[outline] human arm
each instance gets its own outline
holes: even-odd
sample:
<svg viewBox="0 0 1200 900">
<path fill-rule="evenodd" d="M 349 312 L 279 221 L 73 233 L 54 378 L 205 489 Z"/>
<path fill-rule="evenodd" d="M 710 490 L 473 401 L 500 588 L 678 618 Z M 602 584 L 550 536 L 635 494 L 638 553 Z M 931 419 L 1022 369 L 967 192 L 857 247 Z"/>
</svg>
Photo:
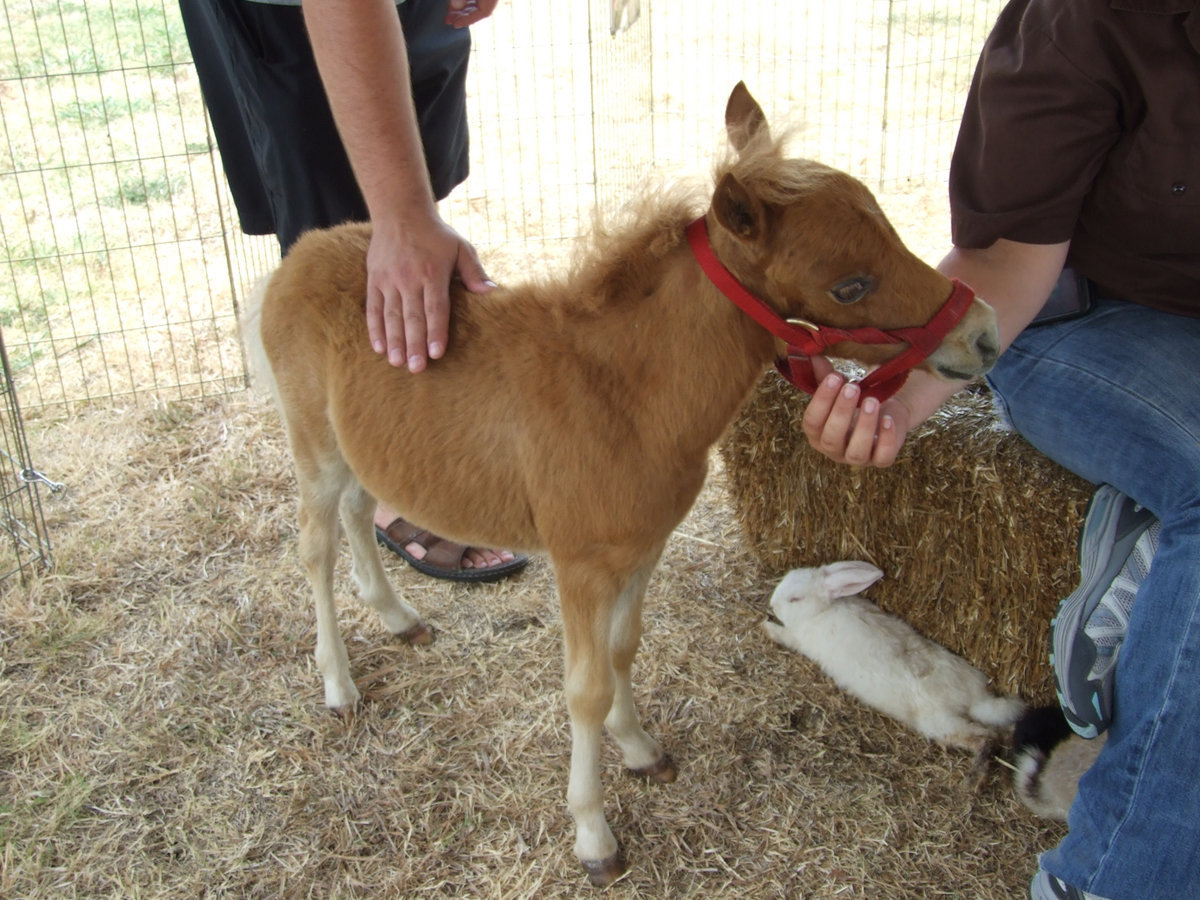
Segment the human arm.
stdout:
<svg viewBox="0 0 1200 900">
<path fill-rule="evenodd" d="M 818 375 L 823 376 L 805 411 L 801 424 L 811 446 L 834 461 L 857 466 L 887 467 L 894 462 L 909 432 L 933 413 L 967 382 L 947 382 L 923 370 L 914 370 L 898 394 L 881 403 L 870 397 L 860 403 L 860 390 L 833 371 L 827 360 L 818 362 Z M 937 267 L 945 274 L 967 283 L 995 308 L 1002 353 L 1031 321 L 1047 299 L 1063 267 L 1070 243 L 1030 244 L 1000 239 L 986 249 L 953 248 Z"/>
<path fill-rule="evenodd" d="M 392 365 L 405 365 L 416 373 L 444 353 L 449 333 L 449 284 L 456 274 L 468 290 L 481 293 L 492 287 L 473 247 L 441 219 L 429 180 L 413 100 L 404 35 L 392 0 L 353 0 L 336 4 L 327 0 L 304 0 L 303 11 L 315 57 L 337 126 L 371 216 L 373 230 L 367 257 L 366 315 L 369 340 L 377 352 L 386 352 Z M 446 20 L 458 15 L 465 24 L 489 14 L 497 0 L 449 0 Z"/>
</svg>

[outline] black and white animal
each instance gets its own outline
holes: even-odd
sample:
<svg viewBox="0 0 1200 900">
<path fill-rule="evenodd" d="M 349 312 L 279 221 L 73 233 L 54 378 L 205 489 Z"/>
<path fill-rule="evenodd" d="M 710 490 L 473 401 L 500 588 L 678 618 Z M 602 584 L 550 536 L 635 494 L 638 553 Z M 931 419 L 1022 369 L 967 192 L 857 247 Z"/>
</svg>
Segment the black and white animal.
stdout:
<svg viewBox="0 0 1200 900">
<path fill-rule="evenodd" d="M 774 591 L 771 601 L 772 615 L 763 624 L 768 635 L 777 642 L 815 661 L 844 691 L 942 745 L 982 752 L 997 738 L 1000 731 L 1012 726 L 1025 707 L 1020 699 L 990 694 L 985 675 L 965 660 L 916 632 L 911 626 L 858 595 L 884 575 L 878 568 L 866 562 L 844 561 L 813 568 L 796 569 L 787 574 Z"/>
<path fill-rule="evenodd" d="M 1013 737 L 1014 759 L 1014 789 L 1021 802 L 1037 815 L 1065 822 L 1069 809 L 1077 793 L 1079 780 L 1097 758 L 1105 743 L 1105 733 L 1093 739 L 1084 739 L 1073 732 L 1058 706 L 1029 708 L 1016 722 Z"/>
</svg>

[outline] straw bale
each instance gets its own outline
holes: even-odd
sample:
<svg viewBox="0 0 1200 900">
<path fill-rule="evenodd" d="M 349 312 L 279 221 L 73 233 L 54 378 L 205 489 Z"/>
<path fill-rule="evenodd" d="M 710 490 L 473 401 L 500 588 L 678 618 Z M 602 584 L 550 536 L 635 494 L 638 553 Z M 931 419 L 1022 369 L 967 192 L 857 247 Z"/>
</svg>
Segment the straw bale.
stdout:
<svg viewBox="0 0 1200 900">
<path fill-rule="evenodd" d="M 986 385 L 963 390 L 910 437 L 895 464 L 887 470 L 861 469 L 834 464 L 810 448 L 800 427 L 807 400 L 772 372 L 760 382 L 721 446 L 733 506 L 753 556 L 771 573 L 843 559 L 864 559 L 883 569 L 886 577 L 870 593 L 881 606 L 982 669 L 1000 691 L 1047 703 L 1054 697 L 1047 647 L 1049 623 L 1060 598 L 1071 591 L 1078 579 L 1077 535 L 1091 490 L 1087 483 L 1055 464 L 997 420 Z"/>
</svg>

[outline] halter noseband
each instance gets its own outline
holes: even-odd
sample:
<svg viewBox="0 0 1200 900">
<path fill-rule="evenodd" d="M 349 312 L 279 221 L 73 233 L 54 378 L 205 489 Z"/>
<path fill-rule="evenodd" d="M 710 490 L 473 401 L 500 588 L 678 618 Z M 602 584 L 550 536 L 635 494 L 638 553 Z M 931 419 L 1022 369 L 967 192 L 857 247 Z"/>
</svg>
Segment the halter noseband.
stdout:
<svg viewBox="0 0 1200 900">
<path fill-rule="evenodd" d="M 705 216 L 701 216 L 687 227 L 686 233 L 692 252 L 710 281 L 729 299 L 759 324 L 787 344 L 786 356 L 776 359 L 776 369 L 796 388 L 810 395 L 818 388 L 811 357 L 822 353 L 833 345 L 846 341 L 862 344 L 908 344 L 907 349 L 867 374 L 860 382 L 863 395 L 884 400 L 896 393 L 906 380 L 909 371 L 929 356 L 964 316 L 975 296 L 970 287 L 953 278 L 953 289 L 947 301 L 926 325 L 885 330 L 869 327 L 846 330 L 783 317 L 764 301 L 750 293 L 720 261 L 711 247 Z"/>
</svg>

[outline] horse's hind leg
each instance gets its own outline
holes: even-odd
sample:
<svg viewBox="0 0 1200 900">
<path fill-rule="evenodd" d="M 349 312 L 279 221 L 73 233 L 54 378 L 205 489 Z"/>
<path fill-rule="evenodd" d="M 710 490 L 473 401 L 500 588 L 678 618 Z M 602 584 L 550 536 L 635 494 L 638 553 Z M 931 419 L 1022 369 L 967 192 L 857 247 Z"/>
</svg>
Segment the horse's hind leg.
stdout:
<svg viewBox="0 0 1200 900">
<path fill-rule="evenodd" d="M 324 680 L 325 702 L 328 707 L 343 715 L 352 710 L 360 695 L 350 675 L 348 655 L 339 629 L 333 591 L 333 579 L 339 540 L 337 513 L 339 498 L 350 474 L 344 465 L 307 466 L 297 460 L 300 491 L 299 519 L 300 525 L 299 552 L 313 588 L 317 619 L 316 664 Z"/>
<path fill-rule="evenodd" d="M 343 492 L 341 500 L 341 516 L 352 554 L 352 573 L 361 600 L 377 612 L 387 630 L 414 644 L 424 644 L 432 641 L 432 631 L 421 619 L 417 612 L 398 598 L 386 576 L 374 536 L 373 517 L 376 502 L 356 480 Z"/>
</svg>

